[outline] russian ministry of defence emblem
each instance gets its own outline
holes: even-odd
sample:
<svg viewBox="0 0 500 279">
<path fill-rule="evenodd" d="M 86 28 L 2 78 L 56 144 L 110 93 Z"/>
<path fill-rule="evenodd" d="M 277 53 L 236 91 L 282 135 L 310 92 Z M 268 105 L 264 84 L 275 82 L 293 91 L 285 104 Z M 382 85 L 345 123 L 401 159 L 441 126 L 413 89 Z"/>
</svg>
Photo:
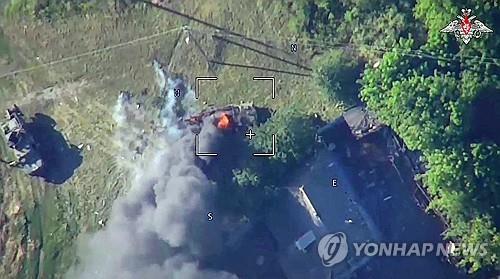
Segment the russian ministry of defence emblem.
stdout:
<svg viewBox="0 0 500 279">
<path fill-rule="evenodd" d="M 468 44 L 472 38 L 480 38 L 483 33 L 489 33 L 494 31 L 489 28 L 483 23 L 475 18 L 477 17 L 471 15 L 471 9 L 462 9 L 462 16 L 458 15 L 457 17 L 458 19 L 451 22 L 446 27 L 441 30 L 441 32 L 449 33 L 453 33 L 458 40 L 462 40 L 466 44 Z"/>
</svg>

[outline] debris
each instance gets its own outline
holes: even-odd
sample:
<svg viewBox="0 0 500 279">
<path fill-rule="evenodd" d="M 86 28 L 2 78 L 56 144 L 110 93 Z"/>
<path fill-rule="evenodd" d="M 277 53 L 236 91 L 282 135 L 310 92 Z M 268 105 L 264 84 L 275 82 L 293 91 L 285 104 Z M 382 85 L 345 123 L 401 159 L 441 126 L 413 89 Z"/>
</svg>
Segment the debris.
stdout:
<svg viewBox="0 0 500 279">
<path fill-rule="evenodd" d="M 336 146 L 334 143 L 330 143 L 330 145 L 329 143 L 327 148 L 330 152 L 331 151 L 335 150 Z"/>
<path fill-rule="evenodd" d="M 200 129 L 203 124 L 205 119 L 209 119 L 211 123 L 221 130 L 246 130 L 248 126 L 252 126 L 258 123 L 261 119 L 265 118 L 263 110 L 254 106 L 251 104 L 230 105 L 220 108 L 212 108 L 205 110 L 200 113 L 191 116 L 184 119 L 185 122 L 193 127 L 193 132 L 200 130 Z"/>
<path fill-rule="evenodd" d="M 256 264 L 259 266 L 262 266 L 263 265 L 265 261 L 265 257 L 263 255 L 259 255 L 261 256 L 258 256 L 256 260 Z"/>
<path fill-rule="evenodd" d="M 307 251 L 306 249 L 316 240 L 316 236 L 314 234 L 312 230 L 311 230 L 307 232 L 297 240 L 295 241 L 295 245 L 298 250 L 303 252 L 304 253 L 308 252 Z"/>
<path fill-rule="evenodd" d="M 87 144 L 86 147 L 89 152 L 91 149 L 92 149 L 90 144 Z"/>
<path fill-rule="evenodd" d="M 371 182 L 365 187 L 368 189 L 376 186 L 375 182 Z"/>
</svg>

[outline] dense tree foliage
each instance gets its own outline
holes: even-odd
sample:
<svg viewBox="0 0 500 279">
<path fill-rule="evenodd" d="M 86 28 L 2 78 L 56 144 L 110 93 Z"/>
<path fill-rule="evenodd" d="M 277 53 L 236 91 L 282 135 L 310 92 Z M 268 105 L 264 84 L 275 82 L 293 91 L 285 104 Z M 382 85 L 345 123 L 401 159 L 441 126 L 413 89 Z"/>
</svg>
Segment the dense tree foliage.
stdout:
<svg viewBox="0 0 500 279">
<path fill-rule="evenodd" d="M 295 19 L 292 23 L 292 27 L 296 30 L 305 30 L 314 42 L 326 43 L 334 47 L 356 47 L 356 51 L 361 50 L 366 56 L 373 55 L 373 47 L 380 47 L 379 51 L 384 48 L 394 46 L 402 36 L 406 36 L 414 26 L 407 23 L 412 19 L 412 1 L 376 0 L 372 1 L 362 0 L 341 0 L 337 1 L 327 0 L 299 0 L 294 2 L 291 6 L 296 15 Z"/>
<path fill-rule="evenodd" d="M 386 54 L 378 69 L 366 71 L 363 78 L 362 98 L 370 108 L 376 111 L 381 119 L 395 129 L 398 134 L 405 139 L 406 144 L 412 149 L 437 149 L 451 144 L 464 133 L 462 122 L 460 117 L 463 99 L 459 90 L 459 82 L 449 74 L 435 73 L 429 76 L 421 75 L 418 70 L 410 69 L 411 62 L 405 60 L 404 53 L 399 50 Z"/>
<path fill-rule="evenodd" d="M 316 81 L 325 92 L 334 102 L 343 104 L 350 107 L 358 102 L 357 94 L 358 96 L 359 87 L 356 81 L 360 71 L 360 66 L 353 55 L 345 51 L 339 50 L 333 50 L 315 61 L 314 76 Z"/>
<path fill-rule="evenodd" d="M 446 234 L 450 239 L 464 243 L 487 243 L 487 256 L 480 256 L 462 253 L 460 264 L 476 271 L 485 267 L 495 268 L 500 265 L 499 253 L 500 243 L 498 232 L 500 205 L 500 151 L 494 132 L 477 129 L 478 126 L 493 127 L 480 121 L 498 123 L 499 119 L 487 119 L 494 116 L 495 105 L 478 107 L 489 99 L 499 104 L 500 88 L 500 41 L 497 36 L 485 34 L 481 39 L 474 39 L 467 45 L 458 42 L 453 35 L 440 32 L 465 7 L 471 8 L 474 15 L 494 30 L 500 30 L 500 8 L 498 3 L 493 1 L 465 0 L 459 2 L 450 0 L 440 1 L 427 0 L 407 1 L 302 0 L 291 6 L 299 16 L 293 26 L 306 32 L 308 39 L 323 47 L 324 53 L 315 70 L 325 90 L 341 90 L 334 95 L 348 94 L 344 88 L 350 88 L 345 82 L 361 78 L 360 99 L 401 136 L 410 149 L 423 151 L 430 169 L 423 180 L 433 199 L 431 207 L 446 216 L 451 227 Z M 351 52 L 359 54 L 353 61 L 365 60 L 366 65 L 363 75 L 349 78 L 338 74 L 337 69 L 345 73 L 341 59 L 332 59 L 332 50 L 339 47 L 360 50 Z M 329 66 L 327 61 L 337 62 Z"/>
<path fill-rule="evenodd" d="M 251 158 L 244 165 L 244 169 L 237 169 L 233 170 L 235 183 L 240 187 L 238 194 L 241 198 L 241 203 L 247 211 L 255 211 L 262 207 L 260 206 L 271 198 L 279 191 L 279 186 L 286 182 L 287 175 L 303 159 L 312 154 L 315 141 L 315 130 L 312 118 L 304 114 L 298 109 L 293 107 L 277 111 L 266 123 L 255 129 L 256 136 L 250 141 L 250 145 L 252 152 L 271 152 L 272 148 L 272 134 L 276 135 L 276 141 L 275 156 L 269 157 Z"/>
<path fill-rule="evenodd" d="M 288 166 L 292 166 L 303 159 L 312 152 L 314 140 L 315 130 L 312 118 L 302 113 L 299 108 L 291 106 L 285 109 L 278 110 L 269 121 L 257 129 L 255 138 L 250 143 L 254 150 L 260 150 L 257 152 L 270 152 L 272 149 L 272 134 L 276 135 L 276 141 L 279 147 L 276 151 L 276 155 L 270 158 L 271 163 L 278 165 L 281 164 Z"/>
</svg>

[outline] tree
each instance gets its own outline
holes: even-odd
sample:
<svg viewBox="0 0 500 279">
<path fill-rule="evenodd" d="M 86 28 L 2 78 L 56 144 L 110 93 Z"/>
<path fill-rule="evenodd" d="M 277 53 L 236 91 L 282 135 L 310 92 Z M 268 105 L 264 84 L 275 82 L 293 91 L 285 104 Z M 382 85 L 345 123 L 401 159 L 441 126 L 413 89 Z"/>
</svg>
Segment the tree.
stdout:
<svg viewBox="0 0 500 279">
<path fill-rule="evenodd" d="M 233 170 L 233 180 L 236 187 L 234 198 L 242 211 L 249 215 L 259 214 L 264 209 L 266 204 L 273 199 L 278 192 L 281 185 L 286 182 L 287 177 L 285 174 L 296 166 L 299 162 L 312 153 L 314 147 L 315 137 L 315 130 L 312 119 L 308 117 L 295 107 L 291 107 L 277 111 L 266 123 L 255 129 L 256 136 L 250 142 L 252 152 L 271 152 L 273 143 L 272 138 L 273 133 L 276 137 L 275 156 L 271 157 L 251 158 L 244 164 L 245 168 Z"/>
<path fill-rule="evenodd" d="M 415 9 L 415 18 L 423 21 L 427 29 L 427 40 L 424 48 L 436 54 L 440 54 L 445 55 L 449 53 L 448 48 L 450 43 L 456 45 L 456 42 L 450 41 L 455 39 L 447 34 L 440 32 L 440 30 L 446 26 L 453 18 L 454 16 L 459 14 L 459 10 L 452 0 L 439 1 L 427 0 L 422 0 L 416 2 Z"/>
<path fill-rule="evenodd" d="M 315 129 L 313 119 L 304 114 L 296 107 L 289 107 L 280 110 L 275 113 L 270 120 L 260 127 L 256 128 L 256 134 L 255 138 L 251 140 L 250 144 L 255 152 L 271 152 L 272 148 L 272 135 L 276 135 L 276 155 L 270 158 L 270 163 L 277 168 L 284 168 L 291 167 L 312 153 L 314 147 L 315 137 Z"/>
<path fill-rule="evenodd" d="M 426 174 L 424 180 L 426 186 L 433 199 L 429 209 L 434 209 L 446 215 L 448 219 L 454 222 L 465 222 L 477 215 L 477 205 L 471 203 L 472 197 L 472 191 L 475 186 L 473 178 L 469 173 L 471 161 L 471 156 L 463 149 L 453 148 L 437 150 L 432 153 L 427 155 L 429 170 Z"/>
<path fill-rule="evenodd" d="M 242 187 L 255 187 L 259 186 L 261 182 L 261 178 L 259 174 L 257 173 L 256 172 L 254 168 L 248 168 L 248 167 L 243 169 L 233 170 L 233 173 L 234 179 L 237 184 L 238 185 Z"/>
<path fill-rule="evenodd" d="M 430 208 L 438 211 L 448 219 L 450 226 L 446 236 L 454 241 L 477 244 L 483 241 L 488 243 L 487 252 L 489 256 L 481 257 L 465 253 L 461 254 L 461 265 L 476 271 L 483 267 L 498 266 L 499 262 L 498 255 L 499 243 L 496 227 L 499 219 L 500 154 L 498 146 L 489 142 L 471 142 L 470 132 L 473 124 L 471 120 L 474 102 L 485 92 L 499 93 L 498 66 L 493 66 L 480 57 L 469 58 L 482 48 L 492 45 L 499 46 L 498 42 L 471 42 L 473 51 L 465 50 L 459 53 L 458 42 L 451 36 L 444 36 L 440 31 L 451 19 L 446 14 L 458 14 L 458 8 L 449 1 L 425 1 L 418 1 L 415 7 L 415 17 L 423 21 L 427 32 L 427 40 L 420 48 L 410 39 L 401 41 L 398 47 L 384 55 L 376 67 L 366 67 L 362 79 L 361 98 L 383 121 L 392 127 L 411 149 L 421 150 L 425 155 L 429 169 L 424 178 L 425 185 L 432 197 Z M 494 56 L 498 56 L 498 48 L 493 52 L 485 51 Z M 439 55 L 445 59 L 435 59 L 432 55 Z M 414 55 L 417 53 L 430 53 L 431 55 Z M 482 17 L 482 13 L 477 13 L 477 17 Z"/>
<path fill-rule="evenodd" d="M 325 93 L 335 102 L 349 106 L 356 104 L 359 100 L 357 97 L 359 91 L 359 87 L 356 83 L 360 72 L 360 64 L 348 52 L 340 50 L 333 50 L 315 59 L 314 76 L 321 88 L 324 88 Z"/>
<path fill-rule="evenodd" d="M 432 150 L 447 146 L 454 145 L 463 134 L 465 128 L 462 124 L 461 118 L 456 116 L 465 114 L 463 102 L 470 103 L 470 98 L 464 99 L 460 89 L 460 81 L 450 74 L 442 74 L 436 71 L 431 75 L 427 76 L 421 72 L 427 72 L 425 62 L 419 65 L 415 59 L 406 57 L 405 52 L 400 49 L 411 49 L 414 40 L 403 40 L 400 44 L 401 48 L 385 54 L 378 68 L 366 68 L 362 80 L 361 98 L 371 109 L 375 111 L 381 120 L 388 124 L 404 139 L 406 144 L 413 150 Z"/>
<path fill-rule="evenodd" d="M 476 184 L 477 184 L 474 190 L 475 196 L 481 202 L 481 206 L 485 211 L 490 213 L 494 218 L 495 220 L 499 220 L 500 216 L 500 149 L 499 145 L 488 143 L 471 144 L 471 151 L 473 167 L 472 167 L 474 174 Z"/>
<path fill-rule="evenodd" d="M 455 224 L 448 233 L 449 236 L 455 236 L 460 237 L 461 241 L 458 251 L 462 258 L 458 265 L 465 267 L 470 266 L 470 272 L 478 272 L 481 268 L 489 266 L 498 266 L 500 251 L 500 235 L 497 229 L 493 223 L 490 216 L 482 215 L 472 219 L 470 222 L 463 222 L 460 226 Z"/>
</svg>

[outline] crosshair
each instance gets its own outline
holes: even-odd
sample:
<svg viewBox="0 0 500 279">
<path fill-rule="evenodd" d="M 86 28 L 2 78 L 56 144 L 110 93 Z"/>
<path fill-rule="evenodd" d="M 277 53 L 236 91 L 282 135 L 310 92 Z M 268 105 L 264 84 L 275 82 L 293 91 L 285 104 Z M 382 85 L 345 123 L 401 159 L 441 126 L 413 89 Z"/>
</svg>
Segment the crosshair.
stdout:
<svg viewBox="0 0 500 279">
<path fill-rule="evenodd" d="M 253 129 L 249 129 L 245 135 L 246 136 L 250 139 L 248 140 L 252 140 L 253 136 L 257 135 L 251 130 Z"/>
</svg>

